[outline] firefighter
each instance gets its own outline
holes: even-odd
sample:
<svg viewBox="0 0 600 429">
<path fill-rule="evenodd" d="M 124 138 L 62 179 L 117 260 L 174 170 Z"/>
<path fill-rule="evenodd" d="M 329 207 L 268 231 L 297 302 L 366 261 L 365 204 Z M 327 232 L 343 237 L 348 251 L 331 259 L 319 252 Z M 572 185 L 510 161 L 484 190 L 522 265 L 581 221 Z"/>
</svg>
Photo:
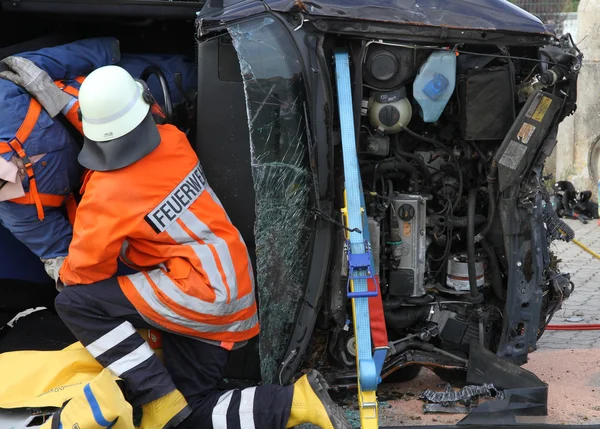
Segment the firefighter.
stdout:
<svg viewBox="0 0 600 429">
<path fill-rule="evenodd" d="M 65 209 L 69 202 L 74 203 L 71 197 L 79 187 L 82 170 L 77 161 L 79 149 L 77 143 L 60 121 L 61 111 L 70 107 L 72 97 L 56 87 L 52 79 L 71 79 L 90 72 L 96 68 L 118 62 L 120 53 L 117 38 L 96 38 L 22 54 L 4 59 L 0 68 L 0 118 L 0 177 L 5 184 L 0 191 L 0 223 L 46 264 L 45 268 L 51 274 L 59 262 L 66 256 L 72 233 L 72 228 Z"/>
<path fill-rule="evenodd" d="M 128 401 L 142 408 L 141 429 L 159 429 L 175 427 L 249 428 L 282 429 L 308 422 L 329 429 L 349 428 L 341 410 L 328 395 L 326 382 L 318 372 L 312 370 L 290 386 L 267 385 L 223 392 L 217 389 L 230 351 L 242 346 L 259 332 L 253 273 L 245 243 L 207 182 L 198 159 L 185 135 L 172 125 L 157 125 L 152 114 L 155 100 L 143 82 L 137 81 L 120 66 L 105 66 L 88 75 L 79 91 L 80 112 L 85 139 L 78 161 L 90 171 L 84 182 L 83 196 L 77 210 L 72 243 L 59 275 L 65 286 L 55 300 L 57 312 L 76 337 L 101 364 L 125 382 Z M 138 328 L 153 328 L 161 331 L 164 365 L 137 332 Z M 139 273 L 115 277 L 118 256 Z"/>
<path fill-rule="evenodd" d="M 0 115 L 3 119 L 0 125 L 0 223 L 42 260 L 47 274 L 56 281 L 72 236 L 72 226 L 83 170 L 77 160 L 79 149 L 76 139 L 82 131 L 78 115 L 78 90 L 86 74 L 99 67 L 117 63 L 130 72 L 139 76 L 150 64 L 160 64 L 169 84 L 172 102 L 182 101 L 183 97 L 175 84 L 175 74 L 180 73 L 184 90 L 192 88 L 196 79 L 194 64 L 181 55 L 135 54 L 121 55 L 117 38 L 108 37 L 82 40 L 33 52 L 26 52 L 3 59 L 0 63 Z M 150 81 L 150 85 L 160 89 L 159 82 L 155 79 Z M 71 134 L 68 130 L 69 123 L 75 127 Z M 61 121 L 63 115 L 68 121 Z"/>
</svg>

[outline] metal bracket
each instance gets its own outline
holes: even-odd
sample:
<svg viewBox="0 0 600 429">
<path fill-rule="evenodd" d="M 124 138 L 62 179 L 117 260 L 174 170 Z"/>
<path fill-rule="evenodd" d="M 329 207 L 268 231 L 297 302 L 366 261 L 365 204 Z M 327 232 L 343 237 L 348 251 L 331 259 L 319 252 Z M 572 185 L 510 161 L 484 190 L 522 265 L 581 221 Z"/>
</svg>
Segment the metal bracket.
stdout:
<svg viewBox="0 0 600 429">
<path fill-rule="evenodd" d="M 374 297 L 378 296 L 380 290 L 360 292 L 350 292 L 350 281 L 361 279 L 366 279 L 364 280 L 372 279 L 377 287 L 377 283 L 375 280 L 374 272 L 371 266 L 371 255 L 369 243 L 365 240 L 365 253 L 355 254 L 351 252 L 351 247 L 349 242 L 346 243 L 345 248 L 347 256 L 349 269 L 347 287 L 347 295 L 349 299 Z M 366 275 L 356 275 L 354 271 L 366 271 Z"/>
</svg>

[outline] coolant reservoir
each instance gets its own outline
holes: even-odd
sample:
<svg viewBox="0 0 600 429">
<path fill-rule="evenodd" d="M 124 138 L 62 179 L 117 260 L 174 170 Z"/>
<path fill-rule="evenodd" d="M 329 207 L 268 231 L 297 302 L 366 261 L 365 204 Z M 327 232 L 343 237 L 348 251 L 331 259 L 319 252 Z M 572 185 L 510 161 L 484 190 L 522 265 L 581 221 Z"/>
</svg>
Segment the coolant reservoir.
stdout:
<svg viewBox="0 0 600 429">
<path fill-rule="evenodd" d="M 424 122 L 432 123 L 438 120 L 447 104 L 455 88 L 456 78 L 456 53 L 447 51 L 433 52 L 420 69 L 413 85 L 413 96 L 421 107 Z"/>
<path fill-rule="evenodd" d="M 403 87 L 402 89 L 390 92 L 377 92 L 373 93 L 373 100 L 369 112 L 369 117 L 373 126 L 386 134 L 399 132 L 409 123 L 412 116 L 412 107 L 410 102 L 407 98 L 406 91 Z"/>
</svg>

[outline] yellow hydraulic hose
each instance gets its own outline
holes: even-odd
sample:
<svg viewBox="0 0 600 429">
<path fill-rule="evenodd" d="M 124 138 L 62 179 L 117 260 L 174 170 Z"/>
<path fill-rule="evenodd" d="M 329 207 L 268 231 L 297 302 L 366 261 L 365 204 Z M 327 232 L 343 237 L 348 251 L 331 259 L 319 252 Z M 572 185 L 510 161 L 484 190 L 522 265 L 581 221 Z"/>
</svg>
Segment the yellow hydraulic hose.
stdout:
<svg viewBox="0 0 600 429">
<path fill-rule="evenodd" d="M 573 238 L 571 241 L 575 244 L 582 248 L 585 251 L 593 256 L 598 259 L 600 259 L 600 255 L 589 248 L 579 241 L 577 239 Z M 560 230 L 560 233 L 566 236 L 566 234 L 564 231 Z"/>
</svg>

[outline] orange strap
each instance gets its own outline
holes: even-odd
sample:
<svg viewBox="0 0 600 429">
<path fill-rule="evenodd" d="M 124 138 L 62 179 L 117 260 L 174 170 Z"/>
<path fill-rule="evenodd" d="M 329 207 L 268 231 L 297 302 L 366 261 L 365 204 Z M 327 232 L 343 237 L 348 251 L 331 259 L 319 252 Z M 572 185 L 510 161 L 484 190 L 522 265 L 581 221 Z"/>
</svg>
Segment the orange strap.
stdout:
<svg viewBox="0 0 600 429">
<path fill-rule="evenodd" d="M 21 158 L 26 156 L 23 150 L 22 145 L 29 137 L 39 118 L 42 108 L 40 104 L 36 100 L 32 98 L 29 107 L 28 111 L 24 120 L 17 132 L 14 139 L 9 142 L 0 142 L 0 154 L 5 154 L 14 151 L 18 153 Z"/>
<path fill-rule="evenodd" d="M 63 80 L 59 80 L 54 82 L 60 89 L 69 94 L 77 98 L 79 94 L 79 90 L 69 85 L 66 85 L 64 81 Z M 80 76 L 74 79 L 77 83 L 82 84 L 86 77 Z"/>
<path fill-rule="evenodd" d="M 79 119 L 79 115 L 78 111 L 79 107 L 79 101 L 77 100 L 75 102 L 66 114 L 63 114 L 69 122 L 82 134 L 83 134 L 82 122 Z M 66 85 L 64 81 L 60 80 L 61 81 L 54 81 L 55 85 L 64 92 L 78 99 L 79 94 L 79 90 L 69 85 Z M 81 84 L 85 78 L 83 77 L 79 77 L 74 79 Z"/>
<path fill-rule="evenodd" d="M 232 350 L 235 343 L 231 342 L 221 342 L 220 345 L 223 348 L 229 351 L 231 351 Z"/>
<path fill-rule="evenodd" d="M 79 118 L 79 112 L 78 114 L 79 105 L 79 101 L 76 101 L 67 113 L 64 115 L 67 120 L 82 134 L 83 134 L 83 129 L 82 122 Z"/>
<path fill-rule="evenodd" d="M 43 107 L 36 100 L 32 98 L 25 118 L 18 130 L 14 138 L 9 142 L 0 142 L 0 154 L 4 154 L 15 151 L 21 160 L 29 178 L 30 191 L 21 197 L 9 200 L 14 203 L 30 205 L 35 204 L 39 220 L 44 220 L 45 215 L 42 207 L 60 207 L 65 203 L 70 223 L 74 224 L 77 205 L 75 198 L 72 194 L 66 197 L 61 195 L 45 194 L 39 194 L 33 168 L 33 164 L 26 154 L 23 148 L 23 144 L 29 137 L 38 120 Z"/>
<path fill-rule="evenodd" d="M 64 92 L 75 97 L 78 97 L 79 91 L 76 89 L 70 86 L 66 86 L 63 88 L 61 88 L 63 91 Z"/>
<path fill-rule="evenodd" d="M 50 194 L 38 193 L 39 199 L 42 205 L 48 207 L 59 207 L 63 205 L 68 197 L 66 196 L 56 195 Z M 18 204 L 26 205 L 35 204 L 35 197 L 32 196 L 32 192 L 27 192 L 24 196 L 15 198 L 8 201 Z"/>
<path fill-rule="evenodd" d="M 25 118 L 18 130 L 14 139 L 9 142 L 4 142 L 6 145 L 1 153 L 9 153 L 11 150 L 17 153 L 23 163 L 29 179 L 30 191 L 30 195 L 36 206 L 38 218 L 43 221 L 45 217 L 43 207 L 37 187 L 35 176 L 33 169 L 33 164 L 26 154 L 22 146 L 24 142 L 28 139 L 39 118 L 42 108 L 40 104 L 36 100 L 32 98 L 30 102 L 29 108 Z"/>
</svg>

